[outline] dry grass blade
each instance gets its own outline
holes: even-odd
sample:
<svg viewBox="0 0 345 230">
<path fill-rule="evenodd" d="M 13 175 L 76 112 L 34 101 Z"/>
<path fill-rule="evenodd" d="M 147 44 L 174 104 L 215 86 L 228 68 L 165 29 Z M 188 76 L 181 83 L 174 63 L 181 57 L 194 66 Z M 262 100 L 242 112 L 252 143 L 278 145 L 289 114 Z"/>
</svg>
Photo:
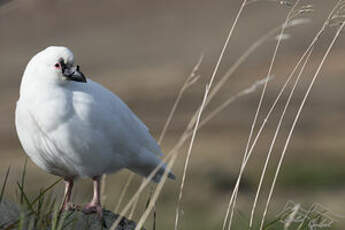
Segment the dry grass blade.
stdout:
<svg viewBox="0 0 345 230">
<path fill-rule="evenodd" d="M 251 155 L 256 144 L 260 136 L 268 121 L 278 102 L 286 88 L 291 79 L 294 75 L 300 65 L 310 50 L 315 44 L 323 32 L 325 28 L 324 25 L 319 32 L 316 35 L 305 52 L 303 54 L 285 82 L 281 89 L 272 105 L 269 110 L 269 111 L 265 117 L 256 135 L 249 151 L 245 160 L 244 165 L 246 165 L 251 156 Z M 234 189 L 238 189 L 239 183 L 241 178 L 243 174 L 243 171 L 240 171 L 239 176 Z"/>
<path fill-rule="evenodd" d="M 249 151 L 246 159 L 244 165 L 246 165 L 248 161 L 259 138 L 269 119 L 279 100 L 288 84 L 300 65 L 307 54 L 317 41 L 325 29 L 325 24 L 321 29 L 316 35 L 305 52 L 303 54 L 285 82 L 281 89 L 272 105 L 269 110 L 269 111 L 265 117 L 256 135 Z M 240 171 L 239 176 L 234 189 L 238 189 L 239 183 L 242 176 L 243 172 Z"/>
<path fill-rule="evenodd" d="M 217 82 L 210 92 L 207 98 L 206 102 L 205 107 L 211 102 L 214 97 L 240 66 L 251 54 L 265 42 L 274 37 L 276 32 L 280 31 L 283 25 L 283 24 L 279 26 L 266 33 L 260 38 L 251 45 L 237 60 L 226 72 L 224 76 Z M 195 123 L 197 115 L 200 110 L 197 110 L 188 124 L 186 129 L 178 142 L 172 149 L 179 149 L 186 139 L 186 138 L 190 136 L 192 132 L 192 128 Z M 201 121 L 199 128 L 203 126 L 207 122 L 215 115 L 219 112 L 234 101 L 233 99 L 237 99 L 240 95 L 228 98 L 223 104 L 216 109 L 219 111 L 214 111 L 210 113 L 210 117 L 206 117 L 205 119 Z M 304 24 L 309 22 L 309 20 L 305 18 L 301 18 L 299 19 L 295 19 L 288 22 L 290 23 L 286 27 L 290 27 L 299 25 Z M 240 93 L 239 94 L 245 95 L 248 93 Z M 223 106 L 224 108 L 219 108 Z M 244 91 L 247 89 L 243 90 Z"/>
<path fill-rule="evenodd" d="M 288 217 L 286 223 L 284 225 L 284 230 L 288 230 L 288 229 L 293 222 L 296 216 L 297 215 L 300 208 L 300 204 L 296 204 L 292 209 L 292 211 Z"/>
<path fill-rule="evenodd" d="M 206 87 L 206 91 L 205 93 L 203 102 L 201 106 L 200 105 L 199 113 L 198 117 L 201 116 L 203 110 L 206 103 L 206 101 L 209 91 L 213 84 L 216 75 L 218 71 L 219 67 L 224 55 L 226 49 L 227 49 L 230 39 L 238 20 L 241 13 L 244 7 L 246 0 L 244 0 L 240 9 L 230 30 L 224 44 L 216 64 L 209 82 L 207 86 Z M 149 206 L 145 211 L 141 218 L 140 217 L 139 223 L 142 223 L 146 220 L 148 214 L 151 210 L 152 208 L 149 204 Z M 161 183 L 166 180 L 162 180 L 158 185 L 156 191 L 161 187 Z M 195 125 L 195 133 L 197 130 L 197 125 Z M 138 224 L 137 228 L 141 228 L 140 224 Z M 153 198 L 150 202 L 150 203 L 155 201 Z M 193 136 L 192 139 L 193 141 Z"/>
<path fill-rule="evenodd" d="M 178 149 L 182 147 L 182 146 L 185 142 L 192 134 L 191 130 L 193 130 L 189 127 L 188 126 L 186 130 L 183 134 L 178 142 L 165 158 L 163 159 L 164 163 L 169 157 L 173 156 L 178 153 Z M 145 181 L 140 187 L 136 193 L 130 201 L 126 206 L 121 213 L 121 215 L 123 215 L 128 211 L 131 206 L 135 202 L 135 198 L 138 198 L 138 196 L 147 185 L 150 181 L 146 180 Z M 256 45 L 249 49 L 251 51 L 249 51 L 245 54 L 241 60 L 241 62 L 237 62 L 237 65 L 231 70 L 233 71 L 248 57 L 250 53 L 251 53 L 261 44 L 266 40 L 267 40 L 271 37 L 267 36 L 261 41 L 257 43 L 256 44 Z M 222 109 L 224 108 L 237 98 L 242 95 L 244 95 L 251 92 L 245 91 L 247 93 L 240 94 L 238 95 L 234 98 L 227 100 L 226 104 Z M 216 113 L 211 113 L 212 115 L 210 119 L 210 117 L 200 122 L 200 125 L 203 125 L 207 123 Z M 213 89 L 210 92 L 210 97 L 207 97 L 207 101 L 211 97 Z M 190 124 L 191 127 L 193 126 L 194 122 L 191 121 Z M 114 223 L 113 227 L 117 225 L 119 223 Z M 229 30 L 232 34 L 233 29 Z M 274 35 L 273 31 L 271 35 Z M 199 112 L 197 110 L 196 114 Z M 218 66 L 217 68 L 214 69 L 218 69 Z M 221 108 L 220 110 L 217 111 L 221 111 Z M 216 65 L 219 66 L 219 64 Z M 291 24 L 294 25 L 296 24 Z M 200 128 L 199 126 L 198 129 Z"/>
<path fill-rule="evenodd" d="M 200 126 L 199 124 L 198 130 L 208 122 L 226 107 L 228 106 L 237 99 L 241 96 L 244 96 L 255 91 L 258 87 L 264 83 L 265 79 L 262 80 L 257 82 L 252 86 L 243 90 L 236 95 L 232 97 L 231 97 L 223 104 L 218 107 L 214 113 L 212 112 L 204 119 L 200 121 Z M 162 165 L 162 164 L 156 167 L 156 168 L 147 178 L 143 180 L 143 182 L 139 188 L 128 203 L 127 203 L 120 214 L 120 216 L 124 216 L 132 206 L 135 201 L 141 193 L 146 186 L 150 183 L 150 180 Z M 183 133 L 183 134 L 176 145 L 174 147 L 162 160 L 162 162 L 166 163 L 168 159 L 178 153 L 177 151 L 180 149 L 192 134 L 192 130 L 188 130 Z M 115 229 L 115 227 L 119 224 L 120 220 L 120 218 L 118 221 L 114 223 L 111 229 Z"/>
<path fill-rule="evenodd" d="M 213 82 L 218 71 L 219 67 L 224 55 L 225 51 L 228 46 L 230 39 L 235 27 L 237 24 L 237 22 L 242 11 L 246 2 L 246 0 L 244 0 L 237 15 L 233 24 L 229 32 L 225 42 L 223 46 L 222 50 L 218 59 L 211 77 L 209 83 L 206 88 L 207 89 L 205 93 L 205 102 L 210 88 L 212 87 L 213 83 Z M 153 207 L 149 205 L 149 206 L 145 211 L 141 218 L 140 217 L 139 223 L 143 223 L 146 219 L 149 212 L 150 212 L 152 208 Z M 165 180 L 163 178 L 160 183 L 158 185 L 156 189 L 157 192 L 162 185 L 160 184 L 164 183 Z M 202 111 L 201 107 L 200 110 L 200 114 L 201 116 Z M 155 202 L 155 200 L 153 199 L 149 202 Z M 139 227 L 140 229 L 140 225 L 138 224 L 137 228 Z M 115 224 L 112 226 L 116 226 Z M 174 153 L 177 154 L 177 153 L 178 152 Z M 170 161 L 169 164 L 171 163 Z"/>
<path fill-rule="evenodd" d="M 132 219 L 138 203 L 139 201 L 139 197 L 140 199 L 139 195 L 135 200 L 130 212 L 128 216 L 129 219 Z"/>
<path fill-rule="evenodd" d="M 253 134 L 261 107 L 266 91 L 268 83 L 268 81 L 266 81 L 263 88 L 257 109 L 255 113 L 249 136 L 247 142 L 243 160 L 241 165 L 240 174 L 242 174 L 244 170 L 245 166 L 245 163 Z M 224 230 L 230 213 L 230 217 L 228 227 L 229 230 L 231 229 L 232 220 L 235 206 L 236 206 L 236 202 L 238 190 L 240 179 L 239 179 L 234 190 L 233 189 L 232 195 L 230 199 L 224 220 L 223 225 L 223 230 Z M 296 2 L 290 10 L 281 29 L 280 35 L 284 34 L 285 28 L 287 27 L 292 15 L 300 0 L 297 0 Z M 280 36 L 275 47 L 275 48 L 270 64 L 268 71 L 267 76 L 270 76 L 274 65 L 279 46 L 280 46 L 281 40 L 281 36 Z M 239 174 L 239 178 L 241 177 Z"/>
<path fill-rule="evenodd" d="M 125 216 L 129 210 L 135 202 L 135 200 L 139 197 L 141 193 L 151 181 L 151 180 L 158 171 L 163 165 L 165 163 L 169 160 L 169 158 L 175 155 L 175 151 L 170 151 L 162 160 L 160 164 L 153 170 L 147 178 L 144 178 L 143 182 L 140 186 L 136 192 L 129 201 L 123 209 L 119 214 L 119 218 L 114 222 L 110 229 L 111 230 L 115 230 L 116 226 L 120 223 L 121 219 L 121 217 Z"/>
<path fill-rule="evenodd" d="M 158 140 L 158 144 L 161 144 L 162 140 L 164 139 L 165 135 L 177 108 L 183 95 L 185 91 L 186 90 L 198 80 L 200 76 L 197 73 L 202 62 L 204 57 L 203 53 L 199 59 L 197 63 L 194 67 L 191 73 L 186 79 L 180 90 L 176 99 L 170 112 L 167 120 L 165 123 L 159 138 Z M 140 198 L 139 195 L 136 201 L 135 201 L 131 211 L 130 216 L 132 216 L 137 204 Z M 130 183 L 128 182 L 129 178 L 128 177 L 127 183 Z M 143 180 L 142 184 L 145 181 Z"/>
<path fill-rule="evenodd" d="M 210 92 L 206 102 L 205 106 L 207 106 L 213 98 L 230 78 L 233 74 L 239 67 L 254 51 L 271 38 L 275 35 L 275 33 L 281 29 L 283 25 L 280 25 L 267 33 L 260 38 L 250 46 L 234 64 L 230 67 L 226 73 L 215 85 Z M 256 91 L 257 87 L 253 91 L 249 90 L 257 83 L 254 83 L 254 85 L 248 88 L 243 90 L 236 95 L 229 98 L 213 111 L 204 119 L 201 122 L 199 128 L 203 126 L 216 115 L 238 98 L 247 94 Z M 192 127 L 195 122 L 199 110 L 197 110 L 188 124 L 186 129 L 178 142 L 173 148 L 174 150 L 178 150 L 192 133 Z M 302 24 L 309 22 L 309 20 L 304 18 L 296 19 L 289 22 L 288 27 L 294 26 Z"/>
<path fill-rule="evenodd" d="M 294 120 L 288 136 L 285 143 L 284 148 L 281 155 L 275 174 L 270 190 L 268 198 L 266 203 L 265 208 L 261 222 L 261 225 L 260 230 L 262 230 L 267 213 L 271 198 L 275 187 L 276 181 L 280 171 L 281 166 L 285 156 L 286 151 L 291 139 L 292 135 L 293 132 L 306 101 L 314 83 L 316 79 L 319 74 L 321 69 L 331 50 L 336 41 L 339 36 L 345 25 L 345 23 L 342 23 L 340 27 L 338 28 L 336 33 L 326 51 L 317 69 L 307 90 L 299 108 Z"/>
<path fill-rule="evenodd" d="M 270 31 L 266 33 L 251 45 L 236 61 L 226 72 L 224 76 L 217 82 L 211 91 L 207 99 L 206 104 L 207 105 L 214 97 L 219 91 L 238 68 L 254 51 L 271 38 L 278 32 L 281 31 L 281 30 L 284 25 L 284 22 L 283 24 L 278 26 L 274 28 Z M 295 26 L 307 23 L 309 22 L 309 20 L 305 18 L 300 18 L 298 19 L 294 19 L 288 22 L 287 26 L 286 24 L 286 29 Z M 193 116 L 196 117 L 197 113 Z"/>
<path fill-rule="evenodd" d="M 177 153 L 175 153 L 167 165 L 167 169 L 164 173 L 159 184 L 157 186 L 156 190 L 151 198 L 150 202 L 148 206 L 140 219 L 135 229 L 136 230 L 140 230 L 155 204 L 155 203 L 157 200 L 161 190 L 167 179 L 168 173 L 169 171 L 172 167 L 175 162 L 177 157 Z"/>
<path fill-rule="evenodd" d="M 254 84 L 242 90 L 236 94 L 234 96 L 230 97 L 226 100 L 220 105 L 211 112 L 201 121 L 198 129 L 199 129 L 221 112 L 232 103 L 241 97 L 249 94 L 254 92 L 267 81 L 268 81 L 272 79 L 272 77 L 268 77 L 261 80 L 254 82 Z"/>
<path fill-rule="evenodd" d="M 178 224 L 180 213 L 180 205 L 182 198 L 183 194 L 183 190 L 185 182 L 186 174 L 188 166 L 189 161 L 191 156 L 192 146 L 193 148 L 194 141 L 199 124 L 201 115 L 206 102 L 207 94 L 208 96 L 209 86 L 206 86 L 206 88 L 203 100 L 201 106 L 202 109 L 200 111 L 198 115 L 197 120 L 195 125 L 190 143 L 187 154 L 186 160 L 184 166 L 183 174 L 181 183 L 180 188 L 176 209 L 175 226 L 175 230 L 179 229 L 178 228 Z"/>
<path fill-rule="evenodd" d="M 199 76 L 197 73 L 202 62 L 203 61 L 204 55 L 202 54 L 199 59 L 197 63 L 194 67 L 190 75 L 188 76 L 180 90 L 172 108 L 169 115 L 167 120 L 163 128 L 160 136 L 158 140 L 158 144 L 161 144 L 162 141 L 165 136 L 168 126 L 169 126 L 174 115 L 177 107 L 181 99 L 183 94 L 187 88 L 188 88 L 198 80 Z"/>
<path fill-rule="evenodd" d="M 223 77 L 217 82 L 211 91 L 207 99 L 206 104 L 206 105 L 210 103 L 210 102 L 219 91 L 239 67 L 253 52 L 268 40 L 273 37 L 276 33 L 276 32 L 280 30 L 282 26 L 281 25 L 277 27 L 266 33 L 260 38 L 251 45 L 236 61 L 227 71 Z"/>
<path fill-rule="evenodd" d="M 259 86 L 263 84 L 265 79 L 262 80 L 257 82 L 252 86 L 243 90 L 236 95 L 232 97 L 229 98 L 225 103 L 221 105 L 213 112 L 212 112 L 202 120 L 200 122 L 200 126 L 199 124 L 198 130 L 208 122 L 226 107 L 230 105 L 233 102 L 241 96 L 244 96 L 255 91 Z M 144 180 L 140 187 L 129 202 L 128 202 L 126 206 L 121 213 L 120 216 L 124 216 L 132 206 L 138 196 L 149 183 L 151 181 L 147 180 L 153 177 L 153 176 L 161 165 L 155 169 L 146 180 L 145 178 Z M 178 150 L 182 147 L 186 140 L 192 135 L 192 131 L 188 130 L 183 134 L 178 142 L 170 152 L 163 158 L 162 162 L 167 162 L 168 158 L 176 154 Z M 116 225 L 115 226 L 119 223 L 116 223 L 112 226 Z"/>
<path fill-rule="evenodd" d="M 226 81 L 230 78 L 235 71 L 244 61 L 244 60 L 248 58 L 251 53 L 255 50 L 269 38 L 275 31 L 270 31 L 265 37 L 265 35 L 251 46 L 235 63 L 226 73 L 215 85 L 210 92 L 209 95 L 206 100 L 205 106 L 205 108 L 217 93 L 223 86 Z M 239 9 L 234 22 L 229 32 L 227 39 L 225 43 L 226 46 L 223 46 L 220 56 L 222 58 L 225 51 L 224 47 L 228 46 L 228 43 L 236 25 L 239 18 L 246 4 L 247 0 L 243 0 L 243 1 Z M 197 110 L 192 118 L 189 123 L 186 130 L 188 130 L 192 128 L 195 123 L 198 112 L 199 114 L 200 107 L 199 110 Z M 218 70 L 220 62 L 217 62 L 215 68 L 216 71 L 212 72 L 214 73 Z M 211 78 L 211 86 L 213 83 L 214 76 L 211 77 Z"/>
<path fill-rule="evenodd" d="M 118 201 L 117 204 L 116 208 L 115 209 L 115 213 L 118 213 L 122 202 L 127 192 L 129 186 L 134 176 L 134 173 L 130 173 L 130 174 L 127 180 L 126 181 L 125 185 L 124 185 Z"/>
<path fill-rule="evenodd" d="M 258 138 L 260 135 L 262 130 L 265 126 L 276 104 L 281 96 L 287 85 L 290 80 L 297 70 L 302 61 L 314 46 L 323 32 L 324 32 L 327 26 L 328 22 L 334 13 L 337 6 L 331 11 L 331 12 L 323 25 L 316 35 L 313 40 L 309 45 L 307 49 L 301 57 L 286 81 L 284 85 L 277 96 L 275 101 L 270 109 L 261 126 L 254 141 L 251 149 L 249 152 L 248 157 L 250 157 L 252 151 L 256 143 Z M 256 204 L 257 201 L 254 201 L 251 218 L 250 221 L 250 227 L 252 226 L 253 216 L 253 214 Z"/>
<path fill-rule="evenodd" d="M 253 206 L 251 213 L 250 222 L 249 226 L 252 227 L 255 209 L 257 204 L 260 192 L 264 177 L 265 177 L 268 164 L 270 160 L 274 145 L 275 145 L 276 139 L 280 130 L 282 122 L 285 116 L 285 114 L 290 103 L 292 97 L 294 93 L 300 78 L 313 51 L 313 47 L 307 55 L 303 64 L 296 79 L 292 89 L 287 100 L 282 113 L 275 131 L 274 136 L 270 145 L 269 149 L 264 165 L 262 172 L 257 190 L 254 201 Z"/>
</svg>

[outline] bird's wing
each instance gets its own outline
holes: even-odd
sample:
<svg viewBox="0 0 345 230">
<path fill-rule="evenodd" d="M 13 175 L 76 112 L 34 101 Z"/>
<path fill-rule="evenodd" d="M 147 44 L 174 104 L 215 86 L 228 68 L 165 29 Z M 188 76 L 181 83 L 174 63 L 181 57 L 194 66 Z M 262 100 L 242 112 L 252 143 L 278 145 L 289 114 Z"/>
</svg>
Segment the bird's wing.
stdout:
<svg viewBox="0 0 345 230">
<path fill-rule="evenodd" d="M 73 99 L 76 108 L 82 108 L 81 104 L 86 103 L 88 104 L 89 114 L 90 117 L 84 119 L 88 119 L 99 127 L 106 130 L 118 145 L 127 145 L 125 147 L 130 150 L 139 153 L 144 149 L 158 155 L 162 155 L 161 149 L 155 140 L 151 135 L 147 127 L 131 110 L 121 99 L 109 90 L 94 81 L 88 79 L 87 84 L 76 84 L 77 88 L 73 88 Z M 83 111 L 80 111 L 80 116 L 83 116 Z"/>
</svg>

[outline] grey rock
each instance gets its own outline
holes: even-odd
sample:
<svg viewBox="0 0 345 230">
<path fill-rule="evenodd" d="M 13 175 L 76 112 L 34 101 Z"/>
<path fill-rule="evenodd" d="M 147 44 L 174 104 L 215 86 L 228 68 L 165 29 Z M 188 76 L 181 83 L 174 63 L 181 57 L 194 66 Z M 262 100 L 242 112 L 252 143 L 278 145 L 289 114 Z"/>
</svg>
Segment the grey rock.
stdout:
<svg viewBox="0 0 345 230">
<path fill-rule="evenodd" d="M 84 214 L 82 211 L 77 210 L 73 211 L 64 212 L 60 218 L 62 222 L 63 230 L 106 230 L 110 229 L 112 225 L 119 217 L 119 215 L 115 214 L 108 210 L 104 210 L 103 222 L 98 218 L 97 214 Z M 13 230 L 17 229 L 15 223 L 19 220 L 20 216 L 20 209 L 16 205 L 16 204 L 8 200 L 3 200 L 0 205 L 0 229 L 8 229 Z M 134 230 L 136 226 L 135 222 L 124 217 L 123 217 L 120 222 L 116 229 L 117 230 Z M 32 221 L 33 216 L 27 216 L 24 220 L 23 225 L 23 229 L 41 230 L 37 227 L 28 227 Z M 51 227 L 47 229 L 51 230 Z"/>
<path fill-rule="evenodd" d="M 0 204 L 0 229 L 7 227 L 7 226 L 12 224 L 17 220 L 18 220 L 20 213 L 19 209 L 16 205 L 16 204 L 9 200 L 5 199 L 4 198 Z"/>
<path fill-rule="evenodd" d="M 68 225 L 64 228 L 62 229 L 67 230 L 101 230 L 101 229 L 105 230 L 110 229 L 112 225 L 119 217 L 119 215 L 115 214 L 110 211 L 106 210 L 104 210 L 103 217 L 104 221 L 103 223 L 101 222 L 96 214 L 89 214 L 87 215 L 80 211 L 70 211 L 66 213 L 65 212 L 66 218 L 64 219 L 64 223 L 68 223 Z M 134 230 L 136 226 L 136 224 L 134 221 L 126 219 L 127 218 L 123 217 L 120 222 L 118 226 L 117 225 L 116 230 Z"/>
</svg>

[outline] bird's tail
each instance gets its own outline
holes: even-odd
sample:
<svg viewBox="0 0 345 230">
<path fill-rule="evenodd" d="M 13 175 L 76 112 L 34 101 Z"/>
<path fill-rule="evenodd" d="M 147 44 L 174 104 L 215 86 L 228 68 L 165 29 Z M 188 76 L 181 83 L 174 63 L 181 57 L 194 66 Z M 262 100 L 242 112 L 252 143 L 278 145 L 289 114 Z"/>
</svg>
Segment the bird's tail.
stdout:
<svg viewBox="0 0 345 230">
<path fill-rule="evenodd" d="M 152 181 L 157 182 L 155 183 L 159 183 L 163 175 L 166 170 L 166 165 L 164 164 L 158 171 L 154 176 L 152 179 Z M 176 177 L 170 170 L 168 173 L 168 178 L 175 180 L 176 178 Z"/>
<path fill-rule="evenodd" d="M 129 169 L 143 176 L 148 177 L 155 169 L 158 165 L 162 165 L 161 166 L 151 180 L 154 182 L 159 183 L 163 175 L 166 170 L 166 164 L 161 164 L 161 161 L 159 157 L 151 153 L 146 155 L 147 156 L 141 159 L 137 159 L 136 164 L 132 165 Z M 170 170 L 168 173 L 168 178 L 172 179 L 176 179 L 176 177 Z"/>
</svg>

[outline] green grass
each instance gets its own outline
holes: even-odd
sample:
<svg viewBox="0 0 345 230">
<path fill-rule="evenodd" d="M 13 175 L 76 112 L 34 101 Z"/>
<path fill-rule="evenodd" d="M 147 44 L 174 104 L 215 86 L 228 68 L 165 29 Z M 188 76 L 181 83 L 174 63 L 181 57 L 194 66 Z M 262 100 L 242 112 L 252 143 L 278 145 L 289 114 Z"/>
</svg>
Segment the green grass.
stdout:
<svg viewBox="0 0 345 230">
<path fill-rule="evenodd" d="M 59 204 L 62 197 L 54 197 L 54 188 L 61 182 L 61 178 L 45 188 L 40 189 L 38 195 L 32 198 L 25 192 L 26 168 L 26 164 L 25 162 L 21 177 L 17 184 L 17 192 L 19 196 L 19 204 L 21 213 L 18 217 L 18 220 L 8 226 L 0 226 L 0 229 L 5 229 L 9 230 L 16 229 L 20 230 L 25 229 L 47 229 L 56 230 L 71 229 L 74 221 L 73 218 L 69 218 L 72 214 L 72 212 L 68 212 L 64 214 L 60 215 L 58 211 L 60 207 Z M 213 223 L 212 226 L 207 226 L 201 221 L 198 223 L 189 220 L 198 219 L 196 218 L 203 219 L 209 218 L 209 209 L 204 209 L 200 210 L 200 207 L 195 207 L 198 211 L 188 213 L 189 218 L 184 218 L 183 222 L 186 229 L 204 229 L 205 227 L 210 228 L 220 229 L 221 225 L 219 221 Z M 307 213 L 308 217 L 304 221 L 297 223 L 292 223 L 289 229 L 294 230 L 309 230 L 309 223 L 313 221 L 314 223 L 322 222 L 322 213 L 314 212 Z M 284 225 L 281 221 L 291 215 L 291 210 L 287 209 L 278 215 L 270 218 L 264 228 L 266 230 L 272 229 L 280 230 L 284 230 Z M 239 210 L 236 210 L 235 217 L 234 215 L 233 229 L 247 229 L 248 219 L 247 212 Z M 0 198 L 2 201 L 6 187 L 10 170 L 10 166 L 4 176 L 3 184 L 1 188 L 1 194 Z M 161 210 L 158 208 L 158 219 Z M 158 224 L 156 229 L 160 229 L 161 225 Z M 259 229 L 259 227 L 254 225 L 254 229 Z M 336 229 L 334 228 L 326 228 L 329 229 Z"/>
<path fill-rule="evenodd" d="M 345 187 L 345 181 L 344 183 L 345 173 L 344 166 L 342 162 L 334 162 L 331 164 L 326 164 L 322 162 L 315 161 L 310 164 L 306 164 L 302 162 L 292 162 L 284 168 L 279 180 L 279 186 L 283 188 L 291 189 L 296 190 L 331 190 L 340 189 Z"/>
</svg>

